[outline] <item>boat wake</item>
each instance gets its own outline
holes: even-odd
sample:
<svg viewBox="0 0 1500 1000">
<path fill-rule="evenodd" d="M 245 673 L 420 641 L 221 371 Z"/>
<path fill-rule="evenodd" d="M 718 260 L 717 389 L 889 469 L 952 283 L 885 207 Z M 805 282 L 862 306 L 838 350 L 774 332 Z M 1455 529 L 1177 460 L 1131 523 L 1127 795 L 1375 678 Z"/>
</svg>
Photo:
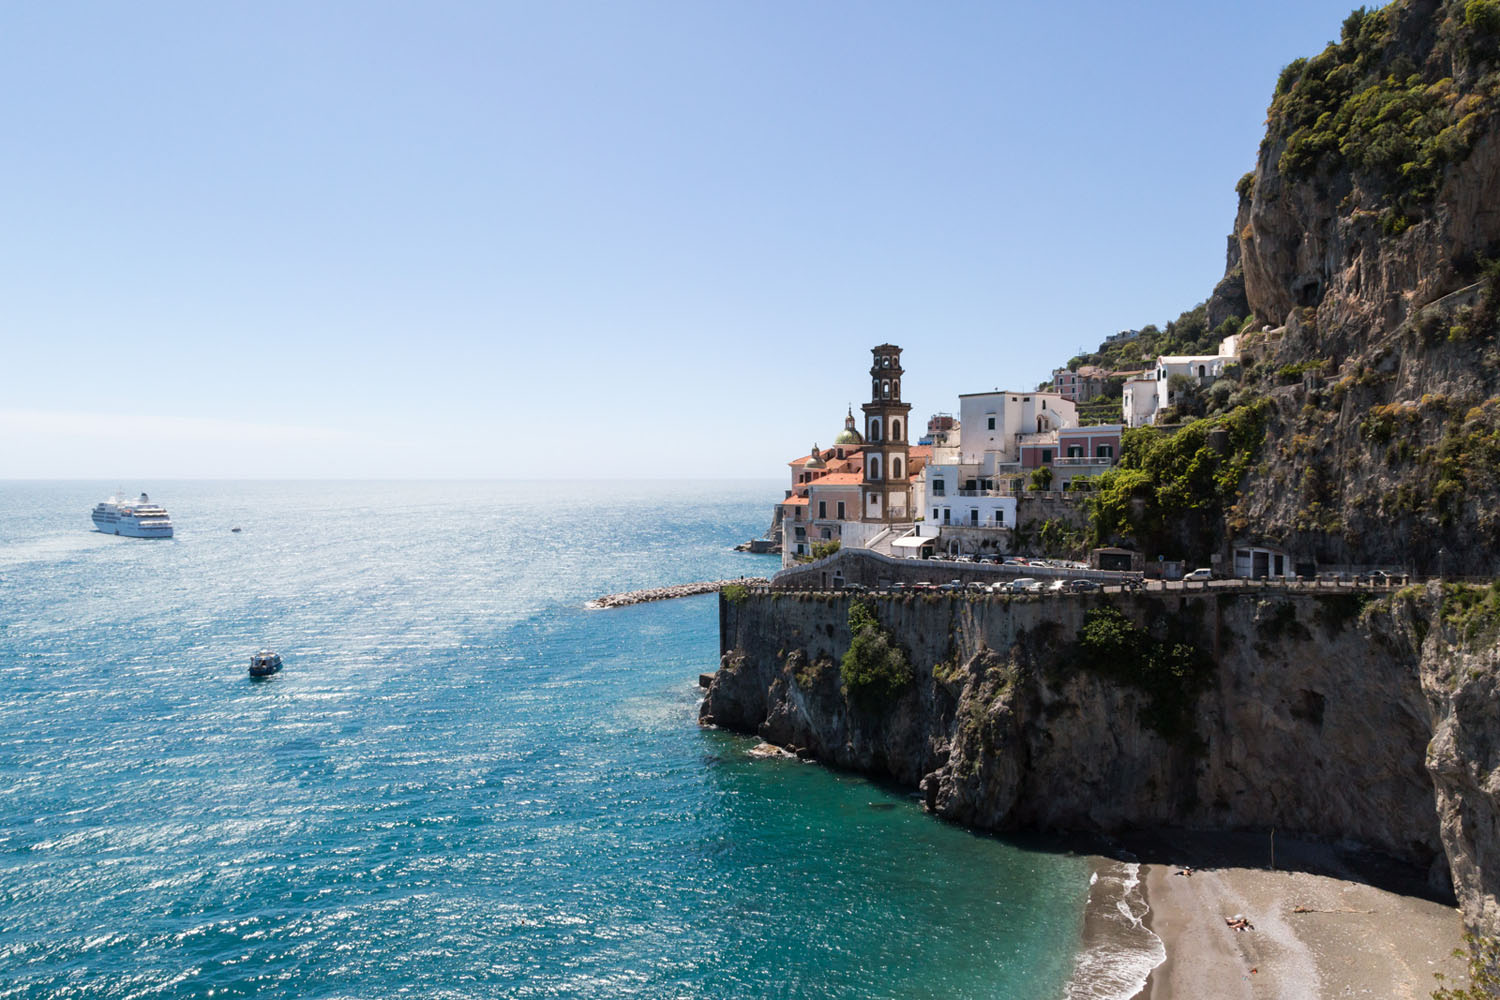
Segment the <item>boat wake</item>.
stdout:
<svg viewBox="0 0 1500 1000">
<path fill-rule="evenodd" d="M 1165 961 L 1166 953 L 1162 941 L 1144 922 L 1149 908 L 1141 886 L 1140 865 L 1135 862 L 1105 861 L 1092 877 L 1085 912 L 1081 949 L 1065 993 L 1068 1000 L 1127 1000 L 1140 992 L 1152 970 Z"/>
</svg>

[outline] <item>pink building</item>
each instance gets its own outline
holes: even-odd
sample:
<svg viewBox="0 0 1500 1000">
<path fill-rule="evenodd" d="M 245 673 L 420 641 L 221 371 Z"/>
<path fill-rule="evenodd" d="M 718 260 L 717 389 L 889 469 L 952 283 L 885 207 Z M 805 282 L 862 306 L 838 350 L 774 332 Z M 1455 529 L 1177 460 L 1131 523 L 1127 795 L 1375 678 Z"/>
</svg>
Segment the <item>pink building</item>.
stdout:
<svg viewBox="0 0 1500 1000">
<path fill-rule="evenodd" d="M 1020 466 L 1027 473 L 1042 466 L 1050 466 L 1053 471 L 1053 490 L 1059 490 L 1077 477 L 1096 475 L 1113 466 L 1119 455 L 1122 427 L 1118 424 L 1066 428 L 1037 434 L 1022 435 L 1020 442 Z"/>
</svg>

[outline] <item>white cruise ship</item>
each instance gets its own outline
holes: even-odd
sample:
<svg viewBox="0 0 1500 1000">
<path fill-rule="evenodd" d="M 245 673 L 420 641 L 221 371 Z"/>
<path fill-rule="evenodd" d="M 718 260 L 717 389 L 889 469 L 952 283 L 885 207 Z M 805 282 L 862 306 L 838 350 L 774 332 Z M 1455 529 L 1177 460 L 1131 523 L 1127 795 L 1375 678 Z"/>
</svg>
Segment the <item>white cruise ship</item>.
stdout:
<svg viewBox="0 0 1500 1000">
<path fill-rule="evenodd" d="M 173 527 L 167 511 L 161 505 L 151 502 L 144 491 L 136 501 L 120 500 L 117 495 L 99 503 L 92 511 L 92 519 L 98 530 L 107 534 L 144 538 L 170 538 L 173 534 Z"/>
</svg>

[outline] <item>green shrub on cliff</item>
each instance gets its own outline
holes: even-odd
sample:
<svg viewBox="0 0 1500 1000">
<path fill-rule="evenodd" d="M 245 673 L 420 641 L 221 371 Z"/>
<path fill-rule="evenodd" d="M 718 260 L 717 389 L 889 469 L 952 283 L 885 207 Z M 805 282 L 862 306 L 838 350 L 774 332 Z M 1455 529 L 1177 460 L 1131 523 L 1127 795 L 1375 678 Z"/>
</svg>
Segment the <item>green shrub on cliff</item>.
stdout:
<svg viewBox="0 0 1500 1000">
<path fill-rule="evenodd" d="M 850 698 L 863 707 L 873 709 L 889 705 L 911 685 L 914 675 L 904 651 L 892 641 L 890 633 L 880 625 L 871 606 L 862 601 L 853 601 L 847 617 L 853 641 L 841 661 L 841 676 Z"/>
<path fill-rule="evenodd" d="M 1131 538 L 1150 552 L 1164 552 L 1201 560 L 1213 549 L 1213 533 L 1226 511 L 1236 502 L 1245 472 L 1255 460 L 1264 441 L 1269 402 L 1262 398 L 1224 414 L 1194 422 L 1169 435 L 1151 427 L 1125 431 L 1119 465 L 1098 477 L 1098 489 L 1088 499 L 1094 544 L 1107 544 L 1114 538 Z"/>
<path fill-rule="evenodd" d="M 1206 303 L 1201 303 L 1181 314 L 1162 329 L 1154 325 L 1145 326 L 1131 338 L 1104 342 L 1096 351 L 1078 355 L 1067 363 L 1072 371 L 1085 364 L 1099 365 L 1112 371 L 1138 370 L 1154 367 L 1157 357 L 1163 354 L 1211 354 L 1216 352 L 1223 338 L 1240 331 L 1245 319 L 1232 315 L 1215 327 L 1209 328 Z M 1123 380 L 1117 389 L 1112 389 L 1109 395 L 1116 399 L 1123 391 Z M 1080 407 L 1081 418 L 1086 407 Z"/>
<path fill-rule="evenodd" d="M 1381 224 L 1388 235 L 1398 235 L 1412 223 L 1412 215 L 1435 196 L 1447 165 L 1464 160 L 1497 105 L 1494 87 L 1485 80 L 1463 93 L 1454 85 L 1459 65 L 1493 56 L 1495 31 L 1500 22 L 1500 6 L 1493 0 L 1470 0 L 1459 15 L 1445 19 L 1432 55 L 1419 67 L 1395 30 L 1399 19 L 1421 16 L 1394 4 L 1377 10 L 1356 9 L 1344 23 L 1341 40 L 1311 59 L 1297 60 L 1282 71 L 1269 112 L 1268 142 L 1284 136 L 1285 144 L 1277 165 L 1283 174 L 1297 179 L 1348 170 L 1374 202 L 1368 208 L 1385 207 Z"/>
<path fill-rule="evenodd" d="M 1181 623 L 1167 618 L 1168 636 L 1157 640 L 1113 606 L 1089 610 L 1077 641 L 1074 659 L 1080 667 L 1144 692 L 1150 699 L 1142 719 L 1152 729 L 1173 743 L 1195 740 L 1192 712 L 1198 696 L 1209 685 L 1212 675 L 1212 661 L 1185 637 Z"/>
<path fill-rule="evenodd" d="M 1456 631 L 1461 642 L 1491 639 L 1500 631 L 1500 581 L 1486 586 L 1452 583 L 1443 584 L 1441 615 L 1444 624 Z"/>
</svg>

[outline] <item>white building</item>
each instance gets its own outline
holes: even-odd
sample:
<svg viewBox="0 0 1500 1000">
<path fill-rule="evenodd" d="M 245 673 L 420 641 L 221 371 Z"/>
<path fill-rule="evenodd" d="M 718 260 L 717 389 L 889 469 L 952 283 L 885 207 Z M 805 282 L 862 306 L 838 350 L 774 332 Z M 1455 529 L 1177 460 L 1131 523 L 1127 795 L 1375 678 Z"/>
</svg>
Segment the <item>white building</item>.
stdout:
<svg viewBox="0 0 1500 1000">
<path fill-rule="evenodd" d="M 1055 392 L 997 392 L 966 394 L 960 396 L 959 464 L 976 466 L 979 476 L 993 476 L 999 467 L 1020 462 L 1020 437 L 1024 434 L 1043 433 L 1077 425 L 1076 404 Z"/>
<path fill-rule="evenodd" d="M 1154 424 L 1157 414 L 1163 409 L 1175 405 L 1177 401 L 1170 389 L 1170 379 L 1177 374 L 1192 379 L 1200 385 L 1207 384 L 1223 376 L 1226 368 L 1238 362 L 1239 335 L 1232 335 L 1221 341 L 1217 355 L 1159 356 L 1155 370 L 1156 382 L 1156 408 L 1150 421 Z M 1129 409 L 1127 405 L 1127 422 L 1129 422 Z"/>
<path fill-rule="evenodd" d="M 993 490 L 965 488 L 973 485 L 973 472 L 960 465 L 928 465 L 924 471 L 925 505 L 921 535 L 936 535 L 942 526 L 952 525 L 1013 530 L 1016 524 L 1017 500 L 1014 495 L 999 495 Z"/>
<path fill-rule="evenodd" d="M 1126 382 L 1123 389 L 1122 409 L 1126 426 L 1130 428 L 1142 427 L 1153 423 L 1158 407 L 1157 373 L 1153 371 L 1133 377 Z"/>
</svg>

